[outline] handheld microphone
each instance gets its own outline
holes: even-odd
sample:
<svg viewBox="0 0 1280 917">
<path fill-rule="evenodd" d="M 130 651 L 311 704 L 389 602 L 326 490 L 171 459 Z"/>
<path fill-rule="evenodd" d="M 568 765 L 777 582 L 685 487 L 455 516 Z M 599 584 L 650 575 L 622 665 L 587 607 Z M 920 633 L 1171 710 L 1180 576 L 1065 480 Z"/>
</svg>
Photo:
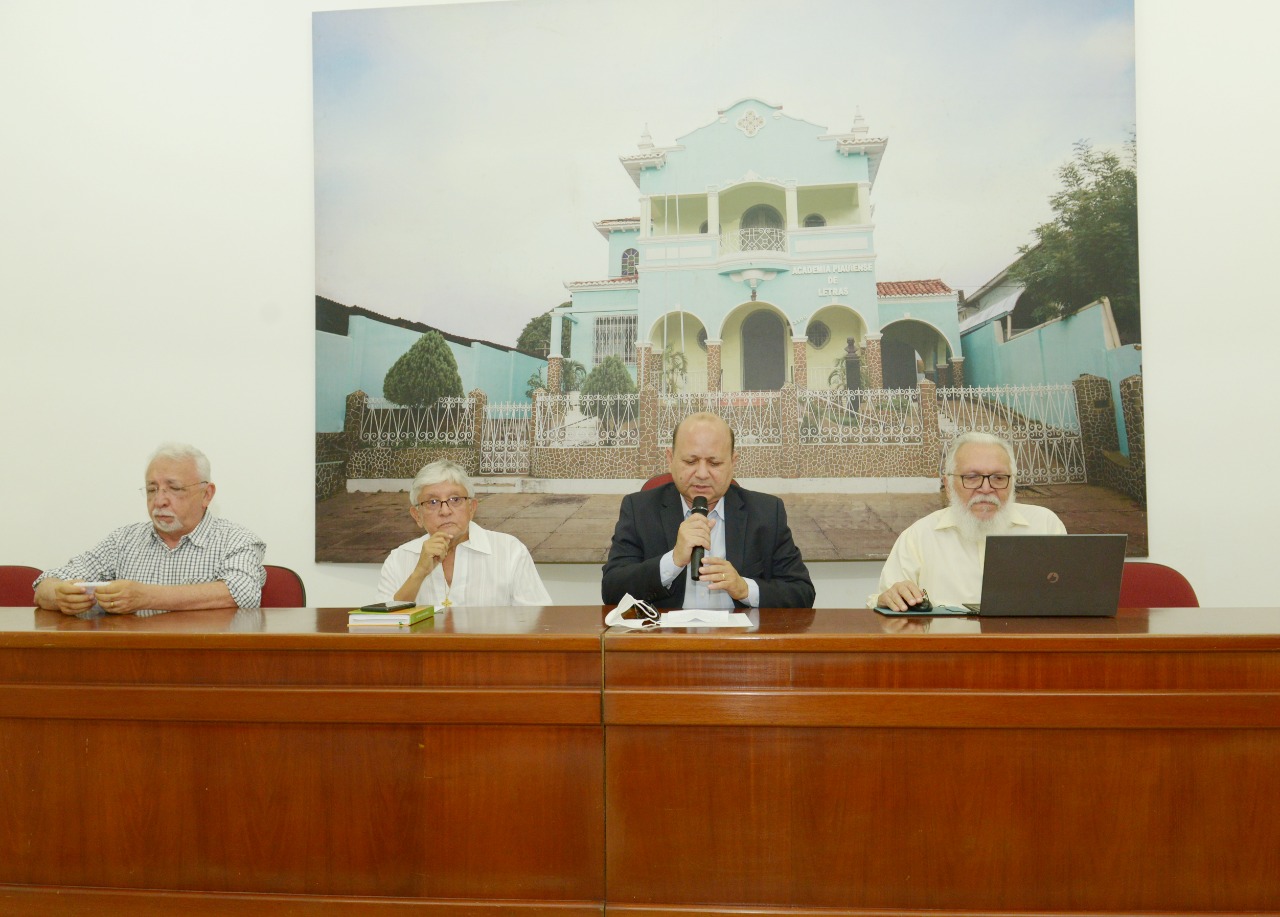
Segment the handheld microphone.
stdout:
<svg viewBox="0 0 1280 917">
<path fill-rule="evenodd" d="M 700 545 L 692 549 L 690 563 L 692 580 L 700 580 L 699 570 L 706 550 Z M 691 512 L 704 516 L 708 516 L 708 507 L 706 498 L 702 496 L 697 496 L 692 500 Z"/>
</svg>

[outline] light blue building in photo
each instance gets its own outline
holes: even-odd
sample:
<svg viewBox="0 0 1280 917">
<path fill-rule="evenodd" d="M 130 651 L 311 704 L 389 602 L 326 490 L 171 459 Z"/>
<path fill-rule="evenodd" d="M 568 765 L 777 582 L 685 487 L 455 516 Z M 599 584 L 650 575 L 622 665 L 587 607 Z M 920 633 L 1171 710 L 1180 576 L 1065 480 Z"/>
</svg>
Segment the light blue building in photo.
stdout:
<svg viewBox="0 0 1280 917">
<path fill-rule="evenodd" d="M 553 312 L 552 347 L 559 347 L 562 322 L 574 323 L 570 357 L 590 369 L 611 354 L 623 358 L 640 382 L 688 391 L 771 391 L 791 382 L 802 388 L 843 387 L 846 350 L 851 339 L 861 362 L 863 385 L 872 388 L 914 387 L 923 376 L 948 385 L 963 382 L 956 293 L 939 279 L 879 282 L 871 193 L 888 140 L 871 137 L 860 114 L 849 131 L 840 134 L 783 113 L 781 107 L 748 97 L 719 112 L 717 118 L 665 147 L 655 146 L 646 130 L 636 151 L 619 159 L 640 192 L 639 215 L 598 221 L 595 226 L 608 243 L 608 276 L 566 282 L 572 303 Z"/>
<path fill-rule="evenodd" d="M 380 400 L 387 371 L 426 331 L 439 330 L 418 322 L 390 318 L 360 307 L 346 305 L 316 296 L 316 361 L 321 370 L 316 375 L 316 432 L 337 433 L 344 429 L 347 396 L 357 390 Z M 480 388 L 491 402 L 528 402 L 526 391 L 530 376 L 546 371 L 545 359 L 502 345 L 440 331 L 456 361 L 464 393 Z"/>
</svg>

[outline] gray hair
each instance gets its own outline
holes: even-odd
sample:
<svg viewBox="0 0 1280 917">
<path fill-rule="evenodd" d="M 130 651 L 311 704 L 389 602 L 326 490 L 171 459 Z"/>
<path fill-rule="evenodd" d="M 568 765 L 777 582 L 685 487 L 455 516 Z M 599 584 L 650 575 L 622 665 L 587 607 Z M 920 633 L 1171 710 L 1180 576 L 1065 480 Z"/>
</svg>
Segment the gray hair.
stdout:
<svg viewBox="0 0 1280 917">
<path fill-rule="evenodd" d="M 457 463 L 446 459 L 440 459 L 421 468 L 411 483 L 409 491 L 409 504 L 416 507 L 418 494 L 423 488 L 448 481 L 463 487 L 468 497 L 474 497 L 474 487 L 465 469 Z"/>
<path fill-rule="evenodd" d="M 944 474 L 955 474 L 957 452 L 961 447 L 968 444 L 993 445 L 1001 447 L 1005 452 L 1009 461 L 1010 473 L 1016 476 L 1017 466 L 1013 448 L 1008 441 L 1000 437 L 989 433 L 976 431 L 969 431 L 958 436 L 951 442 L 946 455 L 944 466 Z"/>
<path fill-rule="evenodd" d="M 202 451 L 190 444 L 175 442 L 168 442 L 160 445 L 151 456 L 147 464 L 148 469 L 157 460 L 185 461 L 189 460 L 194 462 L 198 477 L 206 482 L 211 480 L 210 461 Z"/>
</svg>

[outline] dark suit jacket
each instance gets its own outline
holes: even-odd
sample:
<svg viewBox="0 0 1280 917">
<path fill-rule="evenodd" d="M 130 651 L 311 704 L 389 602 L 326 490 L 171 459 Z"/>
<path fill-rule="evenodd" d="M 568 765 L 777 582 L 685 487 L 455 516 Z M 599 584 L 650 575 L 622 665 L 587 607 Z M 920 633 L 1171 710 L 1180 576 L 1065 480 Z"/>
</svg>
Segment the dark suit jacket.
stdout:
<svg viewBox="0 0 1280 917">
<path fill-rule="evenodd" d="M 669 591 L 661 582 L 659 570 L 660 557 L 673 548 L 685 514 L 676 485 L 669 483 L 661 487 L 627 495 L 622 502 L 608 558 L 603 570 L 602 595 L 605 604 L 617 604 L 626 593 L 662 608 L 677 608 L 683 605 L 686 577 L 678 574 Z M 741 576 L 755 580 L 759 586 L 761 607 L 812 607 L 816 593 L 800 553 L 791 537 L 783 501 L 772 495 L 748 491 L 733 483 L 723 499 L 726 503 L 726 558 Z"/>
</svg>

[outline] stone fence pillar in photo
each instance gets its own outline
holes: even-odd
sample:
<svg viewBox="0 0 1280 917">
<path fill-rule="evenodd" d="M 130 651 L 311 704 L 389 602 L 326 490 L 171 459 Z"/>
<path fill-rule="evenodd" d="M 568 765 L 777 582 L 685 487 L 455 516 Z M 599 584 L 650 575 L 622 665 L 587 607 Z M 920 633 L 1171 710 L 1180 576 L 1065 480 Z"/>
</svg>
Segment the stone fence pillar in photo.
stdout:
<svg viewBox="0 0 1280 917">
<path fill-rule="evenodd" d="M 486 394 L 483 390 L 475 389 L 468 396 L 471 402 L 472 424 L 472 438 L 477 458 L 482 454 L 484 446 L 483 442 L 488 399 Z"/>
<path fill-rule="evenodd" d="M 1145 464 L 1145 439 L 1143 375 L 1137 374 L 1121 380 L 1120 387 L 1121 402 L 1127 435 L 1128 453 L 1131 461 Z"/>
<path fill-rule="evenodd" d="M 1075 389 L 1087 478 L 1092 483 L 1108 483 L 1112 477 L 1106 453 L 1116 453 L 1119 449 L 1118 434 L 1115 411 L 1110 384 L 1107 379 L 1087 374 L 1083 374 L 1072 382 Z"/>
<path fill-rule="evenodd" d="M 707 392 L 721 392 L 721 357 L 722 341 L 707 339 Z"/>
<path fill-rule="evenodd" d="M 1145 481 L 1145 434 L 1143 377 L 1140 373 L 1121 380 L 1119 385 L 1122 411 L 1126 430 L 1129 465 L 1124 488 L 1125 492 L 1145 505 L 1146 500 Z"/>
<path fill-rule="evenodd" d="M 643 391 L 646 386 L 652 384 L 656 385 L 656 379 L 650 378 L 651 365 L 647 359 L 650 351 L 651 344 L 636 342 L 635 349 L 636 383 L 638 390 Z"/>
<path fill-rule="evenodd" d="M 804 390 L 808 390 L 808 371 L 807 360 L 808 340 L 807 336 L 792 338 L 793 381 L 796 388 Z"/>
<path fill-rule="evenodd" d="M 1121 380 L 1120 387 L 1121 404 L 1126 428 L 1129 459 L 1133 462 L 1145 465 L 1145 435 L 1143 375 L 1137 374 Z"/>
<path fill-rule="evenodd" d="M 778 455 L 777 476 L 785 478 L 799 478 L 800 460 L 800 435 L 798 386 L 792 383 L 785 383 L 780 391 L 779 406 L 781 429 L 781 449 Z"/>
<path fill-rule="evenodd" d="M 315 436 L 315 497 L 318 501 L 345 491 L 347 479 L 347 459 L 350 454 L 345 445 L 346 437 L 345 432 L 318 433 Z"/>
<path fill-rule="evenodd" d="M 865 340 L 865 371 L 868 389 L 875 390 L 884 389 L 881 345 L 882 335 L 876 334 L 867 334 Z"/>
<path fill-rule="evenodd" d="M 539 420 L 542 412 L 554 410 L 547 400 L 548 393 L 546 389 L 538 388 L 532 392 L 529 428 L 529 444 L 531 448 L 538 446 L 537 433 L 539 427 Z M 562 398 L 556 398 L 555 401 L 562 402 Z"/>
<path fill-rule="evenodd" d="M 919 383 L 918 391 L 922 429 L 922 448 L 921 452 L 922 466 L 916 471 L 920 476 L 933 477 L 938 474 L 941 455 L 941 433 L 939 423 L 940 414 L 938 408 L 937 387 L 935 383 L 926 380 Z"/>
<path fill-rule="evenodd" d="M 964 362 L 965 358 L 961 356 L 950 357 L 951 373 L 951 386 L 959 388 L 964 387 Z"/>
<path fill-rule="evenodd" d="M 549 392 L 559 394 L 562 390 L 562 385 L 564 358 L 558 355 L 553 355 L 548 357 L 547 365 L 546 390 Z"/>
<path fill-rule="evenodd" d="M 636 476 L 647 479 L 662 469 L 663 454 L 658 427 L 660 413 L 659 396 L 655 383 L 639 390 L 639 417 L 638 448 L 636 454 Z"/>
<path fill-rule="evenodd" d="M 344 422 L 344 433 L 345 445 L 348 452 L 356 450 L 360 447 L 360 437 L 364 414 L 368 408 L 368 397 L 363 391 L 358 390 L 349 394 L 346 399 Z"/>
</svg>

